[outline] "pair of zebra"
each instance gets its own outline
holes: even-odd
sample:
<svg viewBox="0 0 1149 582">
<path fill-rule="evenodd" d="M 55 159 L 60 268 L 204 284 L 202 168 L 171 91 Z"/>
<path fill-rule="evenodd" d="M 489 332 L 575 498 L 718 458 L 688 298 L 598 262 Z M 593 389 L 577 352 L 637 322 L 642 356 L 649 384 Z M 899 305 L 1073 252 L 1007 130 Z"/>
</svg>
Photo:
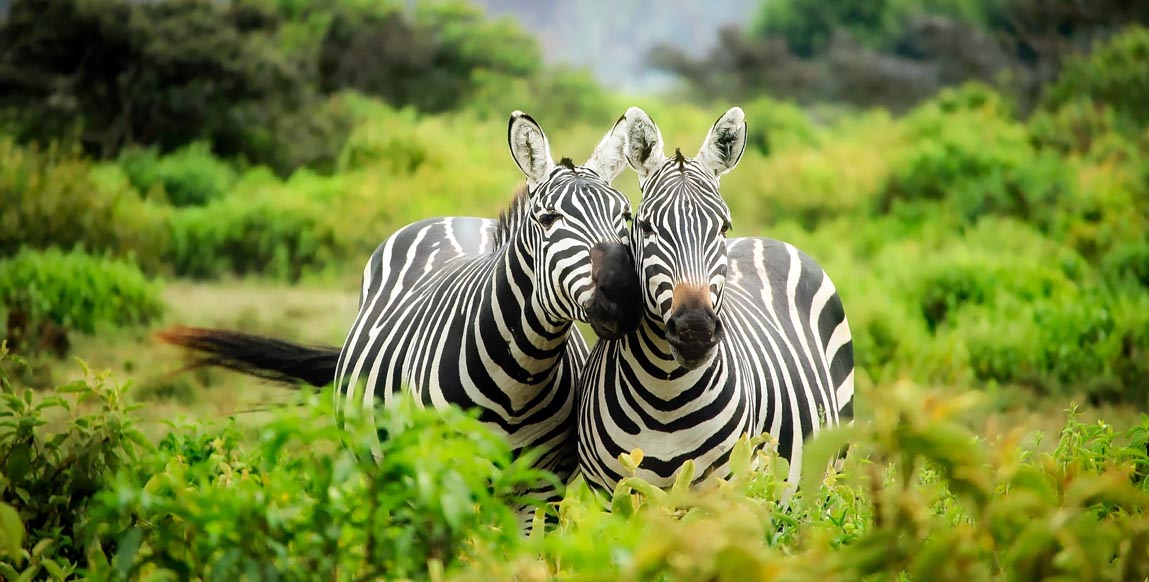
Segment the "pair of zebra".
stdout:
<svg viewBox="0 0 1149 582">
<path fill-rule="evenodd" d="M 342 348 L 310 346 L 228 330 L 175 328 L 160 335 L 165 341 L 200 352 L 199 364 L 218 365 L 274 380 L 334 386 L 337 412 L 367 408 L 366 423 L 377 398 L 388 404 L 399 389 L 411 390 L 426 406 L 478 408 L 480 420 L 506 436 L 515 450 L 538 449 L 538 465 L 565 480 L 580 472 L 592 487 L 610 490 L 628 473 L 618 456 L 639 447 L 645 454 L 637 475 L 660 487 L 670 485 L 683 461 L 694 459 L 700 476 L 727 473 L 728 454 L 741 435 L 773 434 L 794 482 L 801 468 L 803 439 L 822 428 L 852 419 L 854 353 L 841 300 L 828 276 L 810 257 L 789 244 L 765 238 L 727 238 L 732 215 L 719 190 L 719 178 L 736 167 L 747 143 L 744 111 L 732 107 L 710 128 L 696 157 L 666 156 L 659 128 L 645 111 L 632 106 L 580 166 L 565 158 L 555 164 L 544 130 L 528 115 L 513 112 L 508 129 L 508 148 L 527 181 L 498 220 L 458 217 L 428 219 L 403 227 L 375 249 L 363 272 L 358 314 Z M 629 165 L 639 176 L 642 199 L 633 217 L 628 199 L 609 185 Z M 600 338 L 590 353 L 573 321 L 588 322 Z M 530 492 L 554 499 L 553 489 Z"/>
</svg>

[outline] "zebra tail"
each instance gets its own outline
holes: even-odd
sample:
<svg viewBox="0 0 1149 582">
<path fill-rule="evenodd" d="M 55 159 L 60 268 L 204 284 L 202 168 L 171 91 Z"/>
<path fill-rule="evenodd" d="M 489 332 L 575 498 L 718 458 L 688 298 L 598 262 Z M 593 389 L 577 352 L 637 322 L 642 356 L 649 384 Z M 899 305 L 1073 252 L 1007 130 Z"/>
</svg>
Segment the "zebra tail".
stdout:
<svg viewBox="0 0 1149 582">
<path fill-rule="evenodd" d="M 317 387 L 324 387 L 334 381 L 340 348 L 332 346 L 319 345 L 307 346 L 279 339 L 231 330 L 176 326 L 158 332 L 156 336 L 159 341 L 196 353 L 191 363 L 180 371 L 212 366 L 225 368 L 251 376 L 284 384 L 297 385 L 301 382 Z"/>
</svg>

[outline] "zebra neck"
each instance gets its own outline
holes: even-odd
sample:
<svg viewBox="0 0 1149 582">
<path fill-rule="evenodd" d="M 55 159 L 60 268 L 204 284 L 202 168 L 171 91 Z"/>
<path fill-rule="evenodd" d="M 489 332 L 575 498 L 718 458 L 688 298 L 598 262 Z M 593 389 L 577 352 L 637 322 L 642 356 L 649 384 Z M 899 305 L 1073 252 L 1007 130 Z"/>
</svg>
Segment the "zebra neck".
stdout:
<svg viewBox="0 0 1149 582">
<path fill-rule="evenodd" d="M 536 292 L 536 274 L 533 270 L 534 258 L 530 245 L 521 243 L 508 245 L 507 251 L 496 264 L 479 313 L 479 324 L 476 329 L 477 341 L 489 352 L 495 353 L 493 342 L 501 348 L 505 345 L 504 359 L 509 365 L 501 366 L 509 382 L 522 385 L 541 385 L 552 381 L 555 368 L 561 363 L 571 331 L 571 321 L 558 321 L 546 314 Z"/>
<path fill-rule="evenodd" d="M 684 369 L 674 358 L 664 327 L 648 315 L 642 321 L 638 333 L 627 336 L 627 349 L 644 364 L 635 372 L 643 375 L 655 386 L 662 381 L 672 385 L 667 389 L 680 390 L 683 385 L 691 385 L 707 376 L 709 372 L 717 363 L 722 349 L 721 345 L 715 349 L 709 362 L 692 370 Z"/>
</svg>

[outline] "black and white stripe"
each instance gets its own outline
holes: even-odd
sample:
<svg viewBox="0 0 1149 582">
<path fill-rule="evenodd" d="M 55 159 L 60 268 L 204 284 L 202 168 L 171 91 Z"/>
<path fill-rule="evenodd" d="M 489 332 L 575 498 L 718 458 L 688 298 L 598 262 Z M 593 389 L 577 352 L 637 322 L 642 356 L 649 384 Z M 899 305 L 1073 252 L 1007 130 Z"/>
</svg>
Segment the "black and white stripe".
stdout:
<svg viewBox="0 0 1149 582">
<path fill-rule="evenodd" d="M 627 111 L 628 134 L 627 159 L 638 173 L 643 196 L 635 218 L 631 244 L 644 297 L 645 315 L 637 331 L 622 338 L 597 342 L 580 383 L 578 450 L 580 469 L 590 484 L 611 490 L 626 472 L 617 457 L 638 447 L 645 453 L 637 475 L 659 486 L 669 486 L 684 461 L 694 459 L 697 479 L 713 473 L 728 475 L 728 455 L 741 435 L 771 433 L 778 441 L 780 454 L 790 462 L 790 483 L 800 474 L 803 440 L 824 427 L 851 421 L 853 402 L 853 345 L 843 305 L 829 277 L 813 259 L 791 245 L 766 238 L 726 238 L 731 222 L 730 212 L 719 191 L 719 177 L 735 167 L 744 149 L 746 126 L 741 108 L 730 109 L 710 130 L 698 155 L 690 160 L 680 153 L 667 159 L 658 127 L 640 108 Z"/>
<path fill-rule="evenodd" d="M 528 183 L 499 220 L 455 217 L 425 220 L 402 228 L 379 246 L 365 266 L 359 311 L 342 348 L 335 371 L 336 407 L 341 419 L 365 410 L 364 422 L 373 423 L 371 409 L 378 399 L 389 404 L 400 389 L 411 390 L 427 407 L 454 405 L 480 411 L 479 419 L 506 437 L 515 450 L 542 449 L 539 466 L 567 480 L 577 465 L 574 449 L 574 387 L 588 354 L 586 344 L 572 321 L 588 321 L 601 336 L 613 337 L 637 327 L 638 315 L 627 317 L 641 301 L 634 285 L 615 284 L 608 294 L 601 285 L 604 271 L 621 272 L 627 281 L 633 279 L 633 264 L 625 244 L 630 207 L 626 197 L 608 185 L 624 167 L 622 119 L 605 138 L 585 165 L 577 167 L 565 158 L 557 165 L 552 161 L 546 136 L 532 119 L 516 112 L 509 127 L 509 146 Z"/>
</svg>

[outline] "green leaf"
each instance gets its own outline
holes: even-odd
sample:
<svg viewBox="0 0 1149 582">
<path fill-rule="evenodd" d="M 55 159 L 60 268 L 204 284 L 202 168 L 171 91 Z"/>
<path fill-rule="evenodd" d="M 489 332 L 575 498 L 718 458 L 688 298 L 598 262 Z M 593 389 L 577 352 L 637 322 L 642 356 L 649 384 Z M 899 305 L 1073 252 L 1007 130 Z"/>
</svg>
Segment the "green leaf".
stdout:
<svg viewBox="0 0 1149 582">
<path fill-rule="evenodd" d="M 634 512 L 634 504 L 631 498 L 631 490 L 625 480 L 619 482 L 616 486 L 613 493 L 611 501 L 611 509 L 612 513 L 621 517 L 630 517 Z"/>
<path fill-rule="evenodd" d="M 729 461 L 732 476 L 736 479 L 744 477 L 749 474 L 753 452 L 750 444 L 750 440 L 748 434 L 743 434 L 736 442 L 730 454 Z"/>
<path fill-rule="evenodd" d="M 16 509 L 5 503 L 0 502 L 0 553 L 13 558 L 18 562 L 26 533 L 21 519 Z"/>
<path fill-rule="evenodd" d="M 132 569 L 135 559 L 143 538 L 143 532 L 138 528 L 132 528 L 121 538 L 119 547 L 113 559 L 113 565 L 114 569 L 120 577 L 126 578 Z"/>
<path fill-rule="evenodd" d="M 0 576 L 5 580 L 18 580 L 19 574 L 11 565 L 4 561 L 0 561 Z"/>
<path fill-rule="evenodd" d="M 55 540 L 48 538 L 43 538 L 34 547 L 31 552 L 32 559 L 37 560 L 52 546 Z"/>
<path fill-rule="evenodd" d="M 640 449 L 637 448 L 629 453 L 624 453 L 620 454 L 619 459 L 620 463 L 624 466 L 630 475 L 634 475 L 641 463 L 644 457 L 644 452 Z"/>
<path fill-rule="evenodd" d="M 665 501 L 666 493 L 662 490 L 656 487 L 650 483 L 638 477 L 630 477 L 623 479 L 623 483 L 631 490 L 641 494 L 661 505 Z"/>
<path fill-rule="evenodd" d="M 820 431 L 816 437 L 803 446 L 802 468 L 799 487 L 810 495 L 814 495 L 833 458 L 837 457 L 843 447 L 854 439 L 856 432 L 853 426 L 839 426 Z"/>
<path fill-rule="evenodd" d="M 66 578 L 66 574 L 63 568 L 53 560 L 49 558 L 44 558 L 41 562 L 41 564 L 49 573 L 53 577 L 60 580 L 64 580 Z"/>
<path fill-rule="evenodd" d="M 681 495 L 688 492 L 693 481 L 695 470 L 695 465 L 693 460 L 686 460 L 680 468 L 670 492 L 676 495 Z"/>
</svg>

